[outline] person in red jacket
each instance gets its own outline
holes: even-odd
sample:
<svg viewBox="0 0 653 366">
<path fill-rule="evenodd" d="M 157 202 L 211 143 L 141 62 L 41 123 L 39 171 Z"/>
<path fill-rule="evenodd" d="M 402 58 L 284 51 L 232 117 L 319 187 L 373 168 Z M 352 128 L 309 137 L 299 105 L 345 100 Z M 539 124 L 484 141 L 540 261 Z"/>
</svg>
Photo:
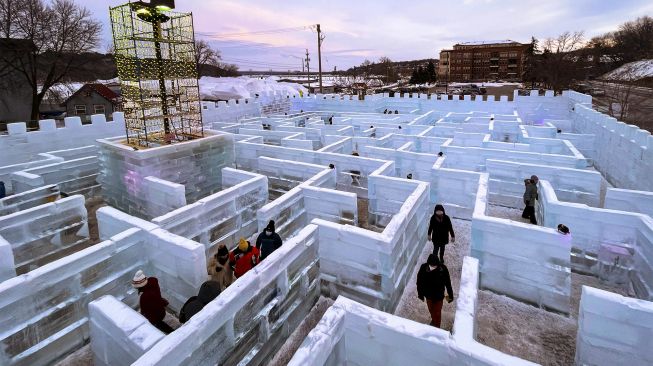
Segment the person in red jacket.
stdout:
<svg viewBox="0 0 653 366">
<path fill-rule="evenodd" d="M 229 262 L 234 272 L 234 276 L 237 278 L 241 277 L 255 266 L 258 265 L 260 252 L 258 248 L 251 246 L 249 242 L 243 238 L 240 238 L 238 246 L 230 253 Z"/>
<path fill-rule="evenodd" d="M 157 278 L 153 277 L 146 277 L 142 270 L 138 270 L 135 275 L 132 282 L 133 287 L 137 289 L 140 295 L 139 303 L 140 305 L 140 312 L 150 323 L 163 332 L 167 334 L 171 333 L 174 330 L 162 320 L 165 318 L 166 312 L 165 308 L 168 304 L 167 300 L 162 298 L 160 289 Z"/>
</svg>

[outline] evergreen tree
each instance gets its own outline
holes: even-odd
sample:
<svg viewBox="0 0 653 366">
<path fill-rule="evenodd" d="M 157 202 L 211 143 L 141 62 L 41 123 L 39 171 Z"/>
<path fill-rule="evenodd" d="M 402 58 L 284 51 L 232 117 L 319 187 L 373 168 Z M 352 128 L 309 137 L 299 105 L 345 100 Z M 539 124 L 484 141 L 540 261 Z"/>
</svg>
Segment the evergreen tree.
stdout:
<svg viewBox="0 0 653 366">
<path fill-rule="evenodd" d="M 431 83 L 436 81 L 436 75 L 435 66 L 433 62 L 434 61 L 429 61 L 427 68 L 427 75 L 428 77 L 426 81 Z"/>
</svg>

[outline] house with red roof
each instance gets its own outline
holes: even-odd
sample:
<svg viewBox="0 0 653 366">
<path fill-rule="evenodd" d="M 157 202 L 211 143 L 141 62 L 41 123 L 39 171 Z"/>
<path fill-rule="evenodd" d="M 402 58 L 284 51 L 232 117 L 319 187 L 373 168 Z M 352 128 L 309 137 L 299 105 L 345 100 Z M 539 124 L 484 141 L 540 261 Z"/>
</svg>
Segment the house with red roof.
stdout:
<svg viewBox="0 0 653 366">
<path fill-rule="evenodd" d="M 84 122 L 90 121 L 90 116 L 94 114 L 103 114 L 109 119 L 112 113 L 122 110 L 121 96 L 105 85 L 97 83 L 89 83 L 84 85 L 61 104 L 66 107 L 66 116 L 80 116 Z"/>
</svg>

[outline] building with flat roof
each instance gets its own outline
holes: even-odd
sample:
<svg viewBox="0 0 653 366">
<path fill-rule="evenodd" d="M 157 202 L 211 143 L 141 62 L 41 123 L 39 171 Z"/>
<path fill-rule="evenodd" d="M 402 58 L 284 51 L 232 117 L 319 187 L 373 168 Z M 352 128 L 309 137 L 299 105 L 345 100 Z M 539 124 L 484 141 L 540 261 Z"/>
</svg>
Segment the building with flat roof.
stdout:
<svg viewBox="0 0 653 366">
<path fill-rule="evenodd" d="M 452 49 L 442 50 L 440 54 L 440 63 L 438 69 L 438 79 L 445 81 L 483 81 L 494 80 L 521 81 L 525 70 L 525 62 L 527 58 L 527 52 L 529 45 L 509 40 L 494 41 L 466 42 L 455 44 Z"/>
</svg>

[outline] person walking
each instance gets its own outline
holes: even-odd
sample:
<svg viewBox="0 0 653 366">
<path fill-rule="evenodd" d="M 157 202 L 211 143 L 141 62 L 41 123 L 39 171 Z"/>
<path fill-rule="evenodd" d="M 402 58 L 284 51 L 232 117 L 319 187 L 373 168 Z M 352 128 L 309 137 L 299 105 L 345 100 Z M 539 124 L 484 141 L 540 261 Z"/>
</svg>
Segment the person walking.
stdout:
<svg viewBox="0 0 653 366">
<path fill-rule="evenodd" d="M 230 253 L 229 260 L 230 265 L 232 268 L 236 279 L 241 277 L 259 263 L 259 250 L 255 247 L 251 246 L 249 242 L 243 238 L 240 238 L 238 246 Z"/>
<path fill-rule="evenodd" d="M 193 316 L 203 309 L 207 305 L 218 296 L 221 292 L 219 283 L 215 281 L 206 281 L 201 286 L 198 295 L 190 297 L 184 305 L 183 305 L 179 315 L 179 320 L 182 324 L 188 321 Z"/>
<path fill-rule="evenodd" d="M 262 261 L 266 258 L 276 250 L 282 246 L 282 240 L 280 236 L 275 232 L 275 222 L 272 220 L 270 220 L 264 231 L 259 234 L 256 241 L 256 246 L 260 252 L 260 261 Z"/>
<path fill-rule="evenodd" d="M 131 285 L 138 290 L 140 296 L 139 300 L 140 310 L 141 314 L 153 325 L 167 335 L 174 330 L 168 324 L 163 321 L 165 317 L 166 313 L 165 309 L 168 304 L 167 300 L 162 297 L 157 277 L 146 277 L 142 270 L 138 270 L 135 274 Z"/>
<path fill-rule="evenodd" d="M 444 257 L 445 247 L 449 242 L 449 235 L 451 238 L 451 243 L 455 243 L 455 235 L 450 217 L 445 212 L 443 205 L 437 204 L 434 210 L 434 214 L 431 216 L 428 231 L 428 240 L 432 242 L 434 247 L 433 252 L 434 255 L 439 255 L 440 262 L 444 262 Z"/>
<path fill-rule="evenodd" d="M 5 183 L 2 181 L 0 181 L 0 199 L 5 198 L 6 196 L 6 190 Z"/>
<path fill-rule="evenodd" d="M 522 214 L 522 218 L 529 219 L 531 224 L 537 225 L 535 213 L 535 202 L 538 197 L 538 193 L 537 184 L 540 181 L 536 175 L 532 175 L 530 179 L 524 179 L 525 187 L 525 191 L 523 197 L 525 207 Z"/>
<path fill-rule="evenodd" d="M 228 263 L 230 254 L 228 250 L 224 244 L 220 244 L 218 247 L 218 251 L 212 258 L 209 264 L 209 275 L 211 276 L 211 280 L 216 282 L 220 284 L 220 290 L 223 291 L 233 282 L 233 271 L 231 267 Z"/>
<path fill-rule="evenodd" d="M 441 312 L 444 298 L 449 303 L 453 302 L 454 298 L 449 271 L 447 267 L 440 261 L 436 255 L 430 254 L 426 263 L 422 264 L 417 275 L 417 287 L 418 297 L 420 301 L 426 301 L 428 309 L 432 319 L 430 325 L 441 328 Z M 445 288 L 448 295 L 445 297 Z"/>
</svg>

